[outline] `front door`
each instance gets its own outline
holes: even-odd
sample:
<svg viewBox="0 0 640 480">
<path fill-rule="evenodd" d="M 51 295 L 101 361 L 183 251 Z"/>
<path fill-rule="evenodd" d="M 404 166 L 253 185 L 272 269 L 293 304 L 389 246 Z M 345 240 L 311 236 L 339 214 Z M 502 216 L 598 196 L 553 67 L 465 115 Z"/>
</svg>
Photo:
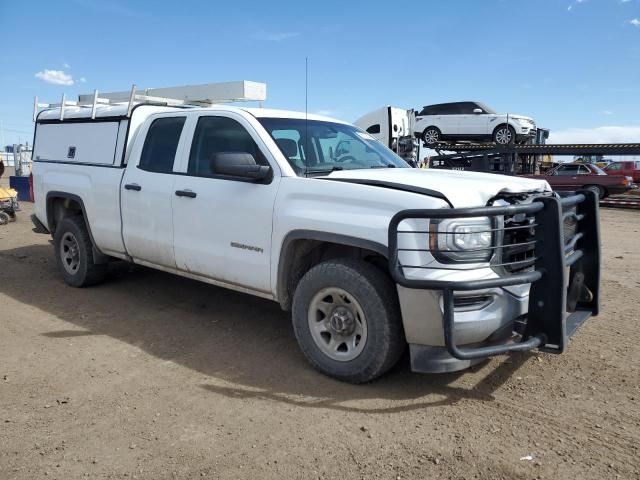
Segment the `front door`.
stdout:
<svg viewBox="0 0 640 480">
<path fill-rule="evenodd" d="M 473 111 L 477 109 L 483 110 L 475 102 L 459 102 L 459 107 L 461 112 L 459 124 L 459 135 L 462 137 L 466 137 L 472 139 L 481 136 L 485 136 L 488 132 L 488 126 L 489 116 L 485 112 L 479 113 Z"/>
<path fill-rule="evenodd" d="M 269 181 L 258 183 L 221 176 L 212 171 L 212 159 L 217 153 L 226 152 L 250 153 L 259 164 L 270 165 L 263 152 L 267 150 L 251 125 L 240 115 L 229 112 L 198 114 L 190 114 L 188 130 L 194 134 L 190 147 L 185 148 L 180 169 L 182 174 L 176 177 L 173 213 L 175 256 L 178 269 L 227 283 L 267 293 L 271 293 L 270 270 L 270 260 L 273 208 L 280 177 L 278 169 Z"/>
<path fill-rule="evenodd" d="M 133 259 L 164 267 L 175 268 L 175 259 L 173 245 L 173 230 L 172 207 L 174 187 L 173 163 L 177 157 L 186 119 L 186 116 L 160 116 L 151 122 L 147 131 L 140 132 L 145 138 L 143 145 L 135 147 L 131 153 L 132 164 L 127 166 L 121 186 L 121 200 L 123 237 L 127 252 Z"/>
</svg>

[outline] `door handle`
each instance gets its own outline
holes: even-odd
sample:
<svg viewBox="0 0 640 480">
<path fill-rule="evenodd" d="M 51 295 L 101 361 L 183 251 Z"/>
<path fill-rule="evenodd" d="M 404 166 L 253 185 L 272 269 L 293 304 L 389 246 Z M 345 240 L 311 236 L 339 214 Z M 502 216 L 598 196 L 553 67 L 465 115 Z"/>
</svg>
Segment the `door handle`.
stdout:
<svg viewBox="0 0 640 480">
<path fill-rule="evenodd" d="M 197 193 L 190 190 L 177 190 L 176 192 L 175 190 L 175 195 L 181 197 L 195 198 L 197 195 Z"/>
<path fill-rule="evenodd" d="M 134 183 L 132 184 L 125 184 L 124 188 L 127 190 L 140 191 L 141 191 L 142 187 L 139 185 Z"/>
</svg>

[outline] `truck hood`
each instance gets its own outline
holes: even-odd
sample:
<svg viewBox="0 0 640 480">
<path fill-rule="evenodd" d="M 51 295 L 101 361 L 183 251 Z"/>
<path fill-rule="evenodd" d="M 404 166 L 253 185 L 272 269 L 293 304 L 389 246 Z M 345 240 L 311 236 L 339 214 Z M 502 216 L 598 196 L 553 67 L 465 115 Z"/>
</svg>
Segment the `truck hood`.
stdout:
<svg viewBox="0 0 640 480">
<path fill-rule="evenodd" d="M 456 208 L 485 206 L 490 199 L 501 193 L 535 193 L 550 192 L 551 188 L 546 180 L 537 180 L 519 177 L 473 172 L 446 170 L 403 168 L 370 169 L 346 170 L 333 172 L 325 178 L 377 186 L 402 190 L 406 188 L 410 191 L 436 197 L 443 196 Z M 418 189 L 425 191 L 419 192 Z"/>
</svg>

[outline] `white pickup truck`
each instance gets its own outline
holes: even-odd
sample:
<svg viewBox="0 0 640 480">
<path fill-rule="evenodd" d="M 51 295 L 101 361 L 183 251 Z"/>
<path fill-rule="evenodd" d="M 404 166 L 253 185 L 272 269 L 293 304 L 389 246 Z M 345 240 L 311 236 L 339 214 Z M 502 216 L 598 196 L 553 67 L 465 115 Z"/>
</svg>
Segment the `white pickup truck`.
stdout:
<svg viewBox="0 0 640 480">
<path fill-rule="evenodd" d="M 353 383 L 371 381 L 392 367 L 409 345 L 413 372 L 440 372 L 460 370 L 493 355 L 536 348 L 555 353 L 563 352 L 569 337 L 582 322 L 598 312 L 599 250 L 597 201 L 590 191 L 563 198 L 554 195 L 545 181 L 486 174 L 414 169 L 362 130 L 338 120 L 296 112 L 211 105 L 205 107 L 153 105 L 135 102 L 53 107 L 40 112 L 36 119 L 33 177 L 36 231 L 52 234 L 59 271 L 68 285 L 82 287 L 102 282 L 110 262 L 119 259 L 278 301 L 284 310 L 291 310 L 296 339 L 311 364 L 327 375 Z"/>
</svg>

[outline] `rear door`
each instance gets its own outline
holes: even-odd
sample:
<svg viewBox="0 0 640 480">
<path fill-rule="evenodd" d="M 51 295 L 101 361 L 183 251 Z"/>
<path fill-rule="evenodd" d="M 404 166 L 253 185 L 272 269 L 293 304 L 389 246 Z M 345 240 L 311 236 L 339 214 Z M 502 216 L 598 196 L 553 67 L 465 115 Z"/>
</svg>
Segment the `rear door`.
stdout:
<svg viewBox="0 0 640 480">
<path fill-rule="evenodd" d="M 460 114 L 460 110 L 457 103 L 450 103 L 448 104 L 444 104 L 437 106 L 437 115 L 438 120 L 434 123 L 440 130 L 443 135 L 457 135 L 459 131 Z"/>
<path fill-rule="evenodd" d="M 175 258 L 173 246 L 173 228 L 172 207 L 174 187 L 174 164 L 184 141 L 184 128 L 186 115 L 160 114 L 148 124 L 140 134 L 145 138 L 144 142 L 138 142 L 132 151 L 121 185 L 122 231 L 127 253 L 136 261 L 175 269 Z"/>
<path fill-rule="evenodd" d="M 193 138 L 183 152 L 173 195 L 173 213 L 175 256 L 178 269 L 229 284 L 267 293 L 271 293 L 270 270 L 272 220 L 274 203 L 280 179 L 280 173 L 275 161 L 269 157 L 268 150 L 252 125 L 242 115 L 232 112 L 190 112 L 188 126 L 189 138 Z M 262 183 L 256 183 L 213 174 L 211 161 L 216 154 L 222 152 L 235 152 L 250 153 L 259 164 L 270 165 L 274 171 L 271 179 Z"/>
</svg>

